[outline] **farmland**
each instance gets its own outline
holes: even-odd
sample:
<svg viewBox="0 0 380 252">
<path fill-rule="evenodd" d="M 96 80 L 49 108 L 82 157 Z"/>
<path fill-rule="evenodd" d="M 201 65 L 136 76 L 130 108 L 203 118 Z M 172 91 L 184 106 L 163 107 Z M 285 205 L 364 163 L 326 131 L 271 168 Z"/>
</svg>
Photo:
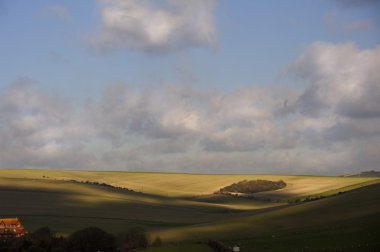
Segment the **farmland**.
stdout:
<svg viewBox="0 0 380 252">
<path fill-rule="evenodd" d="M 90 181 L 96 181 L 100 183 L 106 183 L 114 186 L 118 186 L 149 194 L 173 197 L 186 196 L 195 196 L 211 194 L 223 187 L 242 180 L 246 180 L 263 179 L 276 181 L 283 180 L 287 182 L 288 186 L 272 195 L 269 193 L 262 193 L 265 195 L 270 195 L 277 198 L 296 197 L 322 193 L 365 182 L 374 180 L 374 178 L 348 178 L 336 177 L 314 176 L 274 175 L 248 175 L 198 174 L 164 173 L 124 172 L 94 171 L 42 170 L 0 170 L 0 177 L 5 178 L 22 178 L 29 179 Z"/>
<path fill-rule="evenodd" d="M 21 218 L 25 227 L 31 231 L 43 226 L 47 226 L 64 235 L 89 226 L 97 226 L 109 232 L 117 233 L 134 226 L 144 227 L 152 237 L 159 235 L 168 246 L 166 251 L 175 251 L 176 246 L 201 246 L 193 243 L 216 237 L 228 244 L 238 243 L 247 249 L 256 248 L 267 251 L 279 251 L 280 245 L 290 248 L 313 246 L 320 248 L 331 246 L 342 247 L 348 240 L 351 246 L 358 246 L 363 243 L 369 246 L 378 246 L 375 238 L 379 235 L 380 199 L 380 188 L 379 179 L 368 178 L 279 175 L 215 175 L 115 172 L 28 170 L 0 170 L 0 212 L 2 216 L 17 216 Z M 213 194 L 217 189 L 245 179 L 249 180 L 253 179 L 282 180 L 288 185 L 284 188 L 276 191 L 257 193 L 255 199 Z M 311 196 L 324 196 L 322 199 L 308 202 L 304 200 Z M 294 199 L 302 199 L 295 205 Z"/>
</svg>

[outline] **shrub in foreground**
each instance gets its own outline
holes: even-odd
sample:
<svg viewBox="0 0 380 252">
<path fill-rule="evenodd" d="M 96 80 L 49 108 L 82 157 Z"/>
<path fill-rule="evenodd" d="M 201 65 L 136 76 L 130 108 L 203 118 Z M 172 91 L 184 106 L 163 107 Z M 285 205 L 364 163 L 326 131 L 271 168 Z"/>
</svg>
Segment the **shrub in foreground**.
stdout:
<svg viewBox="0 0 380 252">
<path fill-rule="evenodd" d="M 162 241 L 160 237 L 158 235 L 152 243 L 153 248 L 154 247 L 158 247 L 162 245 Z"/>
<path fill-rule="evenodd" d="M 0 240 L 0 252 L 92 252 L 96 251 L 109 252 L 125 252 L 148 247 L 149 243 L 145 231 L 141 228 L 132 228 L 116 236 L 108 233 L 96 227 L 89 227 L 75 232 L 68 237 L 58 236 L 47 227 L 43 227 L 23 237 L 18 238 L 6 239 Z M 160 238 L 156 238 L 151 245 L 155 246 L 159 246 L 163 243 Z"/>
<path fill-rule="evenodd" d="M 148 245 L 148 240 L 144 229 L 137 227 L 130 229 L 126 232 L 119 234 L 117 238 L 117 244 L 118 250 L 116 251 L 124 252 L 139 248 L 146 248 Z"/>
<path fill-rule="evenodd" d="M 221 241 L 210 239 L 208 241 L 208 246 L 215 250 L 217 252 L 231 252 L 232 250 L 232 249 L 224 245 Z"/>
<path fill-rule="evenodd" d="M 116 246 L 115 245 L 115 238 L 110 234 L 96 227 L 90 227 L 83 229 L 76 232 L 71 235 L 68 240 L 69 246 L 69 250 L 72 251 L 90 252 L 97 251 L 115 251 Z"/>
</svg>

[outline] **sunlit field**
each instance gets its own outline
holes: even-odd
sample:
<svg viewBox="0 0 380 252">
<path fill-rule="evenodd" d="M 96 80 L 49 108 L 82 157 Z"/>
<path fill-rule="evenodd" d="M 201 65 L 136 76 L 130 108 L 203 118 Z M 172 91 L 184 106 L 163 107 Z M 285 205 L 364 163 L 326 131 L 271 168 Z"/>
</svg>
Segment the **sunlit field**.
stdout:
<svg viewBox="0 0 380 252">
<path fill-rule="evenodd" d="M 176 243 L 174 247 L 153 248 L 148 251 L 171 251 L 192 249 L 196 242 L 204 242 L 211 238 L 217 238 L 231 245 L 238 243 L 247 248 L 265 248 L 268 243 L 276 242 L 292 247 L 294 241 L 300 241 L 305 246 L 310 243 L 323 248 L 330 239 L 338 247 L 349 238 L 350 243 L 357 244 L 364 240 L 373 245 L 378 233 L 378 223 L 380 212 L 380 189 L 379 179 L 311 176 L 266 175 L 213 175 L 115 172 L 22 170 L 21 170 L 0 170 L 0 197 L 4 203 L 0 205 L 1 216 L 17 216 L 22 219 L 24 226 L 31 231 L 43 226 L 48 226 L 60 234 L 67 235 L 76 230 L 90 226 L 96 226 L 112 233 L 117 233 L 135 226 L 143 227 L 151 237 L 160 236 L 165 244 Z M 245 179 L 285 180 L 287 187 L 276 191 L 257 193 L 254 199 L 212 193 L 224 186 Z M 311 196 L 324 196 L 324 198 L 309 202 L 304 200 Z M 85 181 L 105 183 L 116 187 L 84 183 Z M 198 244 L 200 250 L 209 251 L 207 246 Z"/>
<path fill-rule="evenodd" d="M 268 192 L 259 193 L 261 194 L 280 199 L 326 193 L 338 189 L 362 183 L 373 180 L 373 178 L 355 178 L 316 176 L 273 175 L 232 175 L 228 174 L 222 175 L 169 173 L 122 172 L 104 171 L 76 171 L 44 170 L 0 170 L 0 176 L 3 178 L 18 178 L 52 180 L 64 180 L 68 181 L 73 180 L 85 182 L 86 181 L 105 183 L 115 186 L 131 189 L 135 191 L 150 194 L 173 197 L 184 196 L 198 196 L 211 194 L 219 190 L 220 188 L 238 181 L 245 180 L 261 179 L 274 180 L 283 180 L 287 183 L 287 187 L 274 193 Z"/>
</svg>

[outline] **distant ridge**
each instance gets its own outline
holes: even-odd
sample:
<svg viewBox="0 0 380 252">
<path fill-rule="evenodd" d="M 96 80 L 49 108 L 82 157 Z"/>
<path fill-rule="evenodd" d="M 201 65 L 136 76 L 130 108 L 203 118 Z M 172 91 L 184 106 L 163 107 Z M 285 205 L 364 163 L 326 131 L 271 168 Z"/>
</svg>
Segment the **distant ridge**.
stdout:
<svg viewBox="0 0 380 252">
<path fill-rule="evenodd" d="M 366 171 L 355 174 L 352 174 L 342 175 L 342 177 L 380 177 L 380 171 L 376 171 L 372 170 L 370 171 Z"/>
</svg>

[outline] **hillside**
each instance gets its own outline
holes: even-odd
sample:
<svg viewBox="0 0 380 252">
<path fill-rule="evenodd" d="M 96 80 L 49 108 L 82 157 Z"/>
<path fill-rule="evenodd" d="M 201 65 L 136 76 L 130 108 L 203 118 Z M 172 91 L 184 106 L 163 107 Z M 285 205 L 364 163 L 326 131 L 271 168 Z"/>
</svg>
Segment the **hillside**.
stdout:
<svg viewBox="0 0 380 252">
<path fill-rule="evenodd" d="M 59 233 L 68 234 L 76 230 L 90 226 L 97 226 L 110 232 L 117 233 L 134 226 L 144 227 L 152 236 L 159 236 L 166 242 L 179 242 L 178 246 L 192 247 L 195 241 L 204 241 L 211 237 L 222 240 L 228 244 L 240 243 L 248 251 L 252 248 L 258 248 L 262 251 L 279 251 L 280 244 L 289 248 L 296 248 L 299 241 L 304 247 L 311 243 L 316 247 L 326 247 L 329 243 L 340 248 L 344 242 L 355 246 L 364 242 L 378 246 L 373 237 L 379 234 L 380 194 L 380 180 L 372 178 L 356 178 L 278 175 L 214 175 L 116 172 L 20 170 L 0 170 L 0 199 L 6 203 L 0 204 L 0 212 L 2 216 L 19 216 L 25 227 L 31 231 L 43 226 L 48 226 Z M 288 185 L 280 190 L 257 193 L 255 199 L 250 199 L 212 193 L 221 187 L 246 179 L 266 179 L 276 181 L 283 180 Z M 311 202 L 292 203 L 294 199 L 305 199 L 320 196 L 327 197 Z M 121 186 L 129 189 L 115 188 L 111 186 Z M 179 249 L 176 244 L 172 249 Z M 97 183 L 83 183 L 88 181 Z"/>
<path fill-rule="evenodd" d="M 285 181 L 287 184 L 286 188 L 277 191 L 273 194 L 272 192 L 264 192 L 257 194 L 278 199 L 284 199 L 324 193 L 329 191 L 351 186 L 372 181 L 376 178 L 349 178 L 339 177 L 317 176 L 283 175 L 263 175 L 211 174 L 192 174 L 170 173 L 119 172 L 113 171 L 80 171 L 58 170 L 0 170 L 0 178 L 11 178 L 40 179 L 48 181 L 64 180 L 67 181 L 73 180 L 80 181 L 90 181 L 102 183 L 128 188 L 140 192 L 157 195 L 175 197 L 184 197 L 206 195 L 212 194 L 221 188 L 243 180 L 255 180 L 259 179 L 276 181 L 281 180 Z"/>
<path fill-rule="evenodd" d="M 238 218 L 231 220 L 225 220 L 210 224 L 203 224 L 195 226 L 171 229 L 164 232 L 160 232 L 162 237 L 167 240 L 176 239 L 199 239 L 203 237 L 217 237 L 228 242 L 234 243 L 238 242 L 245 246 L 251 247 L 256 245 L 261 246 L 260 251 L 269 243 L 280 243 L 279 247 L 282 243 L 288 242 L 290 247 L 292 241 L 302 242 L 303 246 L 321 243 L 335 243 L 339 244 L 343 240 L 349 244 L 370 243 L 380 245 L 377 239 L 380 232 L 380 183 L 356 189 L 346 193 L 316 201 L 273 210 L 255 214 L 246 217 Z M 293 243 L 293 248 L 297 248 L 297 243 Z M 351 237 L 356 237 L 350 241 Z"/>
<path fill-rule="evenodd" d="M 355 174 L 342 175 L 344 176 L 342 177 L 380 177 L 380 171 L 376 171 L 372 170 L 370 171 L 366 171 Z"/>
</svg>

